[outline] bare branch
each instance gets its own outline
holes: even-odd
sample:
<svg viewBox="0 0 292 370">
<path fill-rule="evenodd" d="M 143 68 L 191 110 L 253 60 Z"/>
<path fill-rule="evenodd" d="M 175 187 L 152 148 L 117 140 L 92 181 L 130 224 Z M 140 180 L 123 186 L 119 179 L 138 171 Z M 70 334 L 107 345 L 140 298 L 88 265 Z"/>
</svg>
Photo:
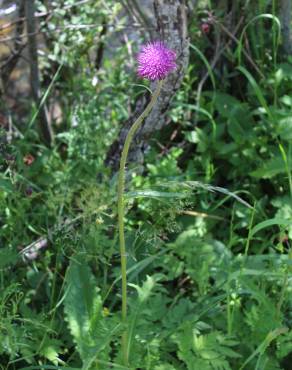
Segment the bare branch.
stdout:
<svg viewBox="0 0 292 370">
<path fill-rule="evenodd" d="M 225 26 L 214 17 L 213 17 L 210 12 L 210 16 L 212 20 L 213 21 L 217 24 L 219 25 L 219 26 L 222 30 L 224 32 L 238 45 L 240 43 L 239 39 L 235 36 L 235 33 L 230 32 Z M 245 56 L 252 66 L 263 79 L 264 77 L 264 75 L 263 74 L 252 58 L 244 48 L 242 48 L 242 52 Z M 242 19 L 241 17 L 240 22 L 242 22 L 243 18 Z M 236 27 L 236 31 L 238 28 L 239 27 Z"/>
</svg>

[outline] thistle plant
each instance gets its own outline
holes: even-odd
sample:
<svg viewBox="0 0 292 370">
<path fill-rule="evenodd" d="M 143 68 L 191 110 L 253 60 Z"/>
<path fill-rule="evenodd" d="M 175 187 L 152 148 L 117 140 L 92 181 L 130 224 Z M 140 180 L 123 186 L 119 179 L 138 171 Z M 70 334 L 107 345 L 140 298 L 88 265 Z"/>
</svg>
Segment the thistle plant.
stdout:
<svg viewBox="0 0 292 370">
<path fill-rule="evenodd" d="M 125 242 L 124 227 L 125 208 L 124 199 L 125 177 L 125 169 L 130 145 L 135 134 L 140 127 L 143 121 L 148 115 L 157 101 L 165 78 L 176 68 L 176 53 L 159 40 L 145 45 L 137 56 L 138 66 L 138 75 L 151 81 L 157 81 L 156 89 L 152 95 L 149 103 L 144 110 L 131 127 L 127 135 L 121 155 L 118 182 L 118 222 L 121 264 L 122 288 L 122 321 L 125 327 L 122 337 L 122 353 L 124 365 L 128 365 L 128 339 L 127 316 L 127 275 L 126 271 L 127 265 L 127 258 Z"/>
</svg>

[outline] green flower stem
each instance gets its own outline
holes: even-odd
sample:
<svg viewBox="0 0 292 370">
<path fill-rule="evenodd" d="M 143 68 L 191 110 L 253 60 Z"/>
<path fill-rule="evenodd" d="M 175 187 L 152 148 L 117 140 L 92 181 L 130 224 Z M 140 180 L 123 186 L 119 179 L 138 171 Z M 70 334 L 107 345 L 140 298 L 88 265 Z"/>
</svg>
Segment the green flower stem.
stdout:
<svg viewBox="0 0 292 370">
<path fill-rule="evenodd" d="M 127 317 L 127 284 L 126 267 L 127 261 L 124 230 L 124 217 L 125 213 L 124 206 L 125 171 L 126 163 L 130 145 L 135 134 L 140 127 L 143 121 L 149 114 L 156 102 L 160 93 L 163 82 L 163 80 L 158 81 L 157 87 L 151 98 L 150 102 L 140 116 L 139 116 L 130 129 L 127 135 L 121 156 L 118 180 L 118 221 L 119 235 L 120 251 L 121 265 L 122 287 L 122 322 L 127 326 L 122 336 L 122 349 L 124 365 L 128 365 L 128 351 L 127 344 L 128 340 Z"/>
</svg>

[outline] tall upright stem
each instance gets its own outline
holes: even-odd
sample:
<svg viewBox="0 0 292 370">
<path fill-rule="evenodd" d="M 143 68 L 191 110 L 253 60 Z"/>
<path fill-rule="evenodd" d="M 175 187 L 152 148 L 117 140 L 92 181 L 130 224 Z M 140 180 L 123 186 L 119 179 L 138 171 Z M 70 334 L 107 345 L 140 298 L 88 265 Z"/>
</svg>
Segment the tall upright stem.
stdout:
<svg viewBox="0 0 292 370">
<path fill-rule="evenodd" d="M 126 270 L 127 260 L 124 230 L 124 214 L 125 216 L 124 204 L 125 170 L 130 145 L 135 134 L 141 125 L 143 121 L 151 111 L 157 100 L 160 93 L 163 82 L 163 80 L 158 82 L 155 92 L 154 92 L 148 105 L 131 127 L 127 135 L 121 156 L 118 180 L 118 221 L 119 235 L 120 251 L 121 265 L 122 287 L 122 320 L 126 328 L 122 336 L 122 352 L 124 365 L 128 366 L 128 339 L 127 316 L 127 279 Z"/>
</svg>

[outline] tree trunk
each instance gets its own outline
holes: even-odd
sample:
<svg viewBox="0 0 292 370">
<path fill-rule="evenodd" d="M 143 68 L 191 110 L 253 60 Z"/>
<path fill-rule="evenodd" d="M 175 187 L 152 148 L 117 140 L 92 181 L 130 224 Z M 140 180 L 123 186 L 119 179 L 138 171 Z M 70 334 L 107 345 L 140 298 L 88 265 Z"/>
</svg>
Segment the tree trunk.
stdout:
<svg viewBox="0 0 292 370">
<path fill-rule="evenodd" d="M 292 52 L 292 48 L 291 27 L 291 20 L 292 4 L 291 0 L 281 0 L 281 8 L 280 15 L 282 32 L 283 46 L 285 54 L 290 55 Z"/>
<path fill-rule="evenodd" d="M 37 34 L 35 18 L 35 0 L 25 0 L 26 20 L 27 25 L 28 43 L 29 54 L 30 64 L 30 82 L 32 94 L 34 100 L 39 110 L 39 128 L 45 142 L 49 145 L 53 142 L 53 135 L 49 120 L 48 111 L 46 105 L 44 104 L 41 105 L 41 95 L 39 75 L 38 59 L 37 46 Z"/>
<path fill-rule="evenodd" d="M 147 139 L 157 130 L 159 130 L 168 122 L 165 114 L 168 109 L 171 100 L 180 86 L 184 75 L 185 70 L 188 66 L 189 52 L 187 33 L 187 21 L 185 1 L 179 0 L 153 0 L 153 7 L 155 18 L 155 29 L 156 27 L 155 39 L 164 41 L 168 46 L 176 51 L 177 55 L 177 70 L 167 77 L 157 103 L 145 121 L 135 138 L 129 153 L 129 161 L 134 161 L 138 164 L 143 163 L 144 152 L 147 145 Z M 123 124 L 118 138 L 112 145 L 107 153 L 106 163 L 114 171 L 118 170 L 120 156 L 125 139 L 128 131 L 137 116 L 143 111 L 149 100 L 149 94 L 146 94 L 137 100 L 133 115 Z M 150 87 L 152 91 L 156 88 L 153 82 Z"/>
</svg>

